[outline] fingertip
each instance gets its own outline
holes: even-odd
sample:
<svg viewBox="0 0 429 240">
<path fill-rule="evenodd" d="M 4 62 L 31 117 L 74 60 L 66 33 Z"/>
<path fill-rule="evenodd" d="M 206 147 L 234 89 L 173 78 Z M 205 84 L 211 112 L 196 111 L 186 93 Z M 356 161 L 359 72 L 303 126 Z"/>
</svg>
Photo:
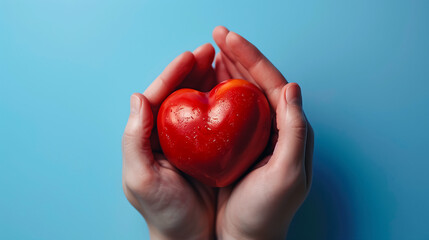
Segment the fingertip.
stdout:
<svg viewBox="0 0 429 240">
<path fill-rule="evenodd" d="M 214 59 L 214 57 L 216 53 L 216 51 L 214 47 L 211 43 L 206 43 L 205 45 L 209 52 L 212 59 Z"/>
<path fill-rule="evenodd" d="M 302 108 L 302 102 L 301 91 L 300 86 L 296 83 L 288 83 L 286 86 L 286 90 L 284 94 L 286 109 L 287 109 L 285 118 L 284 119 L 284 123 L 287 129 L 292 132 L 296 139 L 305 139 L 307 131 L 307 121 Z"/>
<path fill-rule="evenodd" d="M 138 93 L 135 93 L 131 95 L 130 100 L 130 115 L 138 115 L 140 113 L 141 105 L 141 100 Z"/>
<path fill-rule="evenodd" d="M 152 108 L 149 101 L 146 97 L 142 95 L 141 97 L 142 101 L 143 122 L 143 128 L 145 129 L 144 136 L 148 138 L 150 137 L 151 133 L 154 123 L 154 116 L 152 110 Z"/>
<path fill-rule="evenodd" d="M 213 37 L 219 35 L 226 35 L 229 31 L 225 26 L 219 25 L 220 26 L 216 26 L 213 31 L 212 33 Z"/>
<path fill-rule="evenodd" d="M 287 128 L 291 127 L 294 128 L 305 128 L 306 123 L 306 119 L 303 112 L 302 107 L 302 102 L 301 91 L 300 86 L 296 83 L 289 83 L 283 87 L 281 92 L 281 96 L 279 99 L 276 112 L 277 112 L 277 123 L 279 127 L 283 126 Z"/>
<path fill-rule="evenodd" d="M 194 56 L 195 55 L 203 51 L 212 52 L 216 51 L 215 50 L 211 43 L 206 43 L 196 48 L 193 52 Z"/>
<path fill-rule="evenodd" d="M 123 139 L 123 143 L 131 142 L 128 140 L 135 138 L 135 136 L 139 134 L 140 125 L 141 108 L 142 104 L 141 103 L 141 99 L 138 93 L 135 93 L 130 96 L 130 113 L 125 129 Z"/>
<path fill-rule="evenodd" d="M 205 43 L 194 50 L 193 53 L 196 64 L 202 65 L 203 69 L 204 68 L 211 66 L 211 64 L 215 56 L 215 50 L 211 43 Z"/>
<path fill-rule="evenodd" d="M 140 94 L 139 93 L 139 97 L 142 103 L 142 108 L 143 114 L 147 114 L 150 113 L 151 115 L 152 111 L 151 106 L 149 101 L 144 95 Z"/>
<path fill-rule="evenodd" d="M 227 34 L 226 39 L 226 44 L 234 53 L 235 54 L 240 51 L 236 51 L 242 49 L 243 46 L 249 46 L 250 42 L 240 35 L 234 32 L 231 31 Z"/>
<path fill-rule="evenodd" d="M 191 63 L 195 62 L 195 58 L 193 53 L 190 51 L 186 51 L 184 52 L 180 55 L 179 56 L 178 58 L 184 62 Z"/>
<path fill-rule="evenodd" d="M 167 66 L 165 70 L 169 70 L 177 66 L 182 69 L 192 68 L 193 64 L 195 63 L 195 59 L 194 54 L 190 51 L 185 51 L 179 55 Z"/>
<path fill-rule="evenodd" d="M 143 94 L 136 92 L 131 95 L 131 99 L 134 98 L 136 98 L 140 100 L 140 102 L 143 96 Z"/>
<path fill-rule="evenodd" d="M 302 106 L 302 99 L 301 90 L 300 86 L 296 83 L 289 83 L 285 86 L 287 86 L 285 97 L 288 104 L 294 104 L 292 105 Z"/>
<path fill-rule="evenodd" d="M 286 93 L 287 89 L 287 85 L 286 85 L 281 89 L 281 93 L 277 103 L 276 113 L 277 117 L 277 126 L 280 127 L 285 120 L 287 108 Z"/>
<path fill-rule="evenodd" d="M 172 65 L 176 65 L 177 66 L 180 73 L 179 75 L 183 75 L 184 76 L 188 74 L 192 69 L 194 66 L 196 62 L 196 60 L 194 54 L 190 51 L 185 51 L 174 60 L 175 63 L 171 63 Z"/>
<path fill-rule="evenodd" d="M 146 123 L 150 126 L 152 124 L 153 120 L 152 112 L 150 103 L 146 97 L 143 94 L 139 93 L 133 93 L 130 98 L 130 117 L 129 121 L 136 122 L 136 123 L 132 125 L 140 125 L 141 122 Z M 139 120 L 137 122 L 137 119 L 141 119 Z"/>
<path fill-rule="evenodd" d="M 232 31 L 229 31 L 226 37 L 226 40 L 227 44 L 232 46 L 242 39 L 242 37 L 236 33 Z"/>
<path fill-rule="evenodd" d="M 286 97 L 288 86 L 289 85 L 284 85 L 286 86 L 283 86 L 281 90 L 281 94 L 278 102 L 278 106 L 282 106 L 286 107 L 286 103 L 287 103 Z"/>
<path fill-rule="evenodd" d="M 152 111 L 151 106 L 147 98 L 143 94 L 135 93 L 130 96 L 131 108 L 138 108 L 138 110 L 134 110 L 132 109 L 126 126 L 123 137 L 123 144 L 132 147 L 126 149 L 133 151 L 133 149 L 138 148 L 144 147 L 150 149 L 150 142 L 149 140 L 153 126 L 153 115 Z M 135 145 L 136 141 L 138 146 Z"/>
<path fill-rule="evenodd" d="M 212 36 L 216 44 L 222 49 L 224 46 L 226 37 L 228 34 L 229 30 L 226 28 L 222 26 L 217 26 L 213 31 Z"/>
</svg>

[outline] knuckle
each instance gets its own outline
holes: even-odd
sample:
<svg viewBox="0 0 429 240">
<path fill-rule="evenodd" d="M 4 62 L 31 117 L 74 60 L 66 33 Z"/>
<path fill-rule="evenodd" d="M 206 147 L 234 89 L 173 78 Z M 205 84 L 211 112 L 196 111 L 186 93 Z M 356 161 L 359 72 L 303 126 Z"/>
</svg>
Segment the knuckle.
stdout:
<svg viewBox="0 0 429 240">
<path fill-rule="evenodd" d="M 132 198 L 133 196 L 131 189 L 130 189 L 124 180 L 123 179 L 122 184 L 123 190 L 126 197 L 128 199 Z"/>
<path fill-rule="evenodd" d="M 268 175 L 279 178 L 275 181 L 281 183 L 281 188 L 286 192 L 293 192 L 299 195 L 306 196 L 307 187 L 306 178 L 301 161 L 298 161 L 293 163 L 286 166 L 278 167 L 271 168 L 272 172 Z"/>
<path fill-rule="evenodd" d="M 135 134 L 135 131 L 133 129 L 132 130 L 130 125 L 128 122 L 127 126 L 126 126 L 122 136 L 122 142 L 128 141 L 133 138 L 134 138 Z"/>
<path fill-rule="evenodd" d="M 292 119 L 289 124 L 290 124 L 291 128 L 295 134 L 297 138 L 301 140 L 305 140 L 307 133 L 308 128 L 307 127 L 307 123 L 305 119 L 303 118 L 298 117 L 293 119 Z"/>
<path fill-rule="evenodd" d="M 295 128 L 303 128 L 307 129 L 307 122 L 304 116 L 300 114 L 300 115 L 297 116 L 290 119 L 290 124 Z"/>
<path fill-rule="evenodd" d="M 138 133 L 135 131 L 125 130 L 122 137 L 122 147 L 123 149 L 127 149 L 129 146 L 133 146 L 139 143 L 140 141 L 140 139 L 138 137 Z"/>
<path fill-rule="evenodd" d="M 151 185 L 153 185 L 154 179 L 153 175 L 145 172 L 146 173 L 138 173 L 124 174 L 123 179 L 123 181 L 124 189 L 128 189 L 129 191 L 134 193 L 140 196 L 142 196 L 146 195 Z"/>
<path fill-rule="evenodd" d="M 273 176 L 277 176 L 281 178 L 282 179 L 281 183 L 282 182 L 289 184 L 293 184 L 299 181 L 302 177 L 302 169 L 303 167 L 300 161 L 299 161 L 285 165 L 277 166 L 273 165 L 273 168 L 271 168 L 271 172 L 272 171 L 269 175 Z"/>
</svg>

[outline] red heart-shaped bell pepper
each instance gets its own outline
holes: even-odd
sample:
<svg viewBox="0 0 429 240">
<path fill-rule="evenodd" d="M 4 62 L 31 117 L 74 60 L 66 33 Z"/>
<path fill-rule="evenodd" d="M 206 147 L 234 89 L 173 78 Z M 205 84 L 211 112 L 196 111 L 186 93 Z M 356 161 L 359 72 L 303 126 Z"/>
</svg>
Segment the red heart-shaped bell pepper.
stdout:
<svg viewBox="0 0 429 240">
<path fill-rule="evenodd" d="M 221 83 L 214 87 L 210 92 L 206 93 L 191 89 L 180 89 L 171 94 L 162 104 L 158 113 L 157 124 L 160 144 L 166 157 L 174 166 L 203 183 L 211 186 L 222 187 L 229 185 L 240 177 L 258 158 L 266 146 L 270 134 L 271 120 L 270 107 L 266 98 L 259 88 L 247 81 L 238 79 L 233 79 Z"/>
</svg>

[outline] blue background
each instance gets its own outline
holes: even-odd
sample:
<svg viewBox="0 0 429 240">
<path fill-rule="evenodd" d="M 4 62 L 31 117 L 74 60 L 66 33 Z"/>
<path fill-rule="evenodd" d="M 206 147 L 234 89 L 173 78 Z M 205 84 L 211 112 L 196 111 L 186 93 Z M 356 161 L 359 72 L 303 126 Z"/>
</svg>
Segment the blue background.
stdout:
<svg viewBox="0 0 429 240">
<path fill-rule="evenodd" d="M 0 239 L 148 239 L 147 227 L 143 219 L 129 204 L 123 194 L 121 183 L 121 136 L 129 113 L 129 97 L 133 92 L 143 91 L 175 56 L 211 40 L 211 30 L 218 25 L 224 25 L 248 38 L 264 52 L 289 80 L 302 84 L 305 110 L 316 132 L 313 188 L 307 200 L 297 214 L 290 228 L 289 239 L 428 239 L 429 197 L 428 151 L 429 117 L 429 1 L 395 0 L 258 1 L 218 1 L 48 0 L 31 1 L 17 0 L 0 0 Z"/>
</svg>

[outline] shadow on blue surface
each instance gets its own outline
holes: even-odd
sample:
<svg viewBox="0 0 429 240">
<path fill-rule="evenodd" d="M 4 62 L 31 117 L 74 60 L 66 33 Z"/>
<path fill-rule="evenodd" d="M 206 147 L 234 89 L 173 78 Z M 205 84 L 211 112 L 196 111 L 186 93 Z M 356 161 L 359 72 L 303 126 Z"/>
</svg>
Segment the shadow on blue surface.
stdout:
<svg viewBox="0 0 429 240">
<path fill-rule="evenodd" d="M 333 240 L 340 239 L 352 239 L 355 231 L 353 204 L 355 198 L 350 194 L 351 190 L 346 177 L 339 171 L 337 166 L 332 165 L 335 161 L 326 158 L 329 157 L 319 153 L 313 160 L 315 164 L 313 172 L 313 179 L 312 188 L 306 200 L 297 213 L 289 229 L 288 240 L 303 239 L 316 239 L 320 240 L 327 239 Z"/>
</svg>

